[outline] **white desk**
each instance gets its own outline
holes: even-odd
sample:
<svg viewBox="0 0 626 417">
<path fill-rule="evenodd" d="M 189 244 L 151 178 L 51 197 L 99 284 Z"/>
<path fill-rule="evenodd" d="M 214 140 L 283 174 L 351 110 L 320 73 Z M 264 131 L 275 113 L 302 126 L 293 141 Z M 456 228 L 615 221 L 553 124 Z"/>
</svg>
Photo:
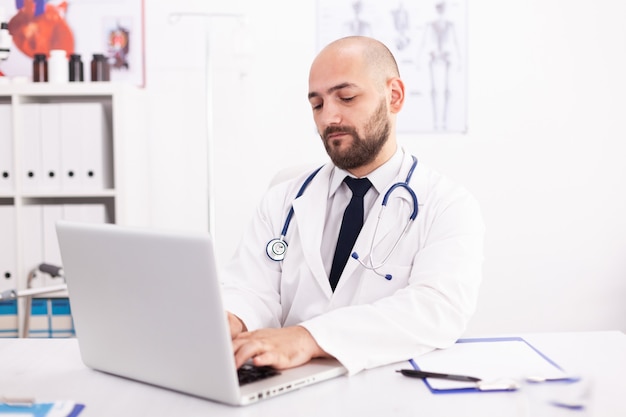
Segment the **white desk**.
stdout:
<svg viewBox="0 0 626 417">
<path fill-rule="evenodd" d="M 623 417 L 626 412 L 626 335 L 620 332 L 599 332 L 538 334 L 520 334 L 528 341 L 566 370 L 578 372 L 592 377 L 594 401 L 591 412 L 574 411 L 547 405 L 539 410 L 530 410 L 531 404 L 525 391 L 485 393 L 431 394 L 422 381 L 404 377 L 393 371 L 407 364 L 392 365 L 363 372 L 351 377 L 342 377 L 321 383 L 246 407 L 231 407 L 94 371 L 87 368 L 81 362 L 76 339 L 0 339 L 0 396 L 33 397 L 40 401 L 73 400 L 87 405 L 80 417 L 107 416 L 226 416 L 322 416 L 326 417 L 373 416 L 379 417 L 396 416 L 461 416 L 465 417 L 568 416 Z"/>
</svg>

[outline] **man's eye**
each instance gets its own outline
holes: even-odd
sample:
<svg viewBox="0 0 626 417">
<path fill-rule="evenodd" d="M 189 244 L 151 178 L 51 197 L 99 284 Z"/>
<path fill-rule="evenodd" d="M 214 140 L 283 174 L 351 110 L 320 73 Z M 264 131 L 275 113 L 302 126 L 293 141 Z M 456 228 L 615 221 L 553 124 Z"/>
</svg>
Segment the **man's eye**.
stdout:
<svg viewBox="0 0 626 417">
<path fill-rule="evenodd" d="M 321 103 L 319 104 L 312 104 L 312 109 L 315 110 L 320 110 L 322 108 L 322 104 Z"/>
<path fill-rule="evenodd" d="M 355 97 L 356 96 L 353 96 L 349 97 L 343 97 L 340 99 L 344 102 L 348 102 L 352 101 Z"/>
</svg>

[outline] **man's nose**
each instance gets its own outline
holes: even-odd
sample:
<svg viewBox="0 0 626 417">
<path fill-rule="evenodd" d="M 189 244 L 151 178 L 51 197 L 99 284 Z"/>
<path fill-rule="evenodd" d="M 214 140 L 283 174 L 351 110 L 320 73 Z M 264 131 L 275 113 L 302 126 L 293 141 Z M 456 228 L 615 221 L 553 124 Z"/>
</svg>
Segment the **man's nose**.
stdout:
<svg viewBox="0 0 626 417">
<path fill-rule="evenodd" d="M 319 120 L 324 126 L 328 126 L 338 124 L 340 124 L 342 120 L 342 114 L 339 106 L 335 105 L 332 103 L 326 103 L 322 109 L 321 113 L 319 116 Z"/>
</svg>

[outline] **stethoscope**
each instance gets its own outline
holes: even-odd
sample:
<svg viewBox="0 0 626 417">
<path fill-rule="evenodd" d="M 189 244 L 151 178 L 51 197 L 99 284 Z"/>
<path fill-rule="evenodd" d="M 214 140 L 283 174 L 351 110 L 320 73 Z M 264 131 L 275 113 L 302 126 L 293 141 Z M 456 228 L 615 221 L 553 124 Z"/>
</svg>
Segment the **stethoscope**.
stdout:
<svg viewBox="0 0 626 417">
<path fill-rule="evenodd" d="M 381 210 L 378 217 L 371 243 L 370 248 L 369 264 L 365 264 L 359 257 L 359 255 L 354 251 L 351 256 L 355 259 L 365 268 L 388 280 L 392 280 L 392 275 L 379 273 L 377 270 L 384 266 L 394 252 L 414 221 L 418 214 L 418 201 L 415 193 L 409 185 L 412 176 L 418 162 L 416 157 L 412 156 L 412 165 L 404 182 L 399 182 L 394 184 L 388 189 L 383 198 Z M 412 198 L 413 210 L 405 227 L 387 255 L 383 259 L 379 264 L 374 265 L 373 252 L 373 247 L 378 228 L 390 196 L 397 188 L 402 188 L 406 190 Z M 274 261 L 280 261 L 284 260 L 288 245 L 285 239 L 286 234 L 294 212 L 293 205 L 292 205 L 284 223 L 280 236 L 269 241 L 266 246 L 266 252 L 269 258 Z M 295 198 L 299 198 L 322 167 L 320 167 L 308 176 L 301 186 Z"/>
</svg>

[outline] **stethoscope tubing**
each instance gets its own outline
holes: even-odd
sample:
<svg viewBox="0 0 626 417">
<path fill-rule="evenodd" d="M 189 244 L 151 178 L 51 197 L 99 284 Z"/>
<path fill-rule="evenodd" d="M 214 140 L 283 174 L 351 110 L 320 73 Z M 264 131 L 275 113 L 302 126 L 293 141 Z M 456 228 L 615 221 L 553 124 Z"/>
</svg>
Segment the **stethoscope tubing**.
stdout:
<svg viewBox="0 0 626 417">
<path fill-rule="evenodd" d="M 289 211 L 279 237 L 270 240 L 266 246 L 266 253 L 269 258 L 274 261 L 283 261 L 288 245 L 285 239 L 291 220 L 294 214 L 294 209 L 292 204 Z M 308 176 L 301 186 L 295 198 L 296 199 L 300 197 L 313 179 L 321 169 L 322 165 Z"/>
<path fill-rule="evenodd" d="M 368 265 L 359 259 L 359 255 L 354 251 L 351 256 L 355 259 L 365 268 L 372 271 L 388 280 L 392 279 L 391 274 L 381 274 L 377 270 L 386 264 L 388 260 L 395 251 L 401 241 L 418 215 L 419 208 L 417 197 L 409 184 L 418 162 L 416 157 L 412 155 L 412 164 L 410 169 L 404 182 L 399 182 L 392 185 L 387 191 L 383 197 L 382 205 L 375 228 L 370 249 L 370 261 Z M 373 251 L 373 247 L 379 224 L 388 202 L 390 195 L 398 188 L 404 188 L 412 198 L 413 210 L 406 225 L 390 251 L 378 265 L 374 266 Z M 266 252 L 269 258 L 274 261 L 283 261 L 288 245 L 285 239 L 294 211 L 293 204 L 288 213 L 279 238 L 271 239 L 266 246 Z M 323 166 L 321 166 L 308 176 L 301 186 L 295 198 L 296 199 L 300 197 Z"/>
<path fill-rule="evenodd" d="M 321 169 L 324 166 L 320 166 L 320 167 L 310 174 L 303 183 L 298 192 L 295 198 L 296 199 L 302 196 L 309 184 Z M 294 213 L 294 209 L 292 205 L 288 214 L 282 230 L 280 235 L 283 240 L 286 235 L 289 226 Z"/>
</svg>

